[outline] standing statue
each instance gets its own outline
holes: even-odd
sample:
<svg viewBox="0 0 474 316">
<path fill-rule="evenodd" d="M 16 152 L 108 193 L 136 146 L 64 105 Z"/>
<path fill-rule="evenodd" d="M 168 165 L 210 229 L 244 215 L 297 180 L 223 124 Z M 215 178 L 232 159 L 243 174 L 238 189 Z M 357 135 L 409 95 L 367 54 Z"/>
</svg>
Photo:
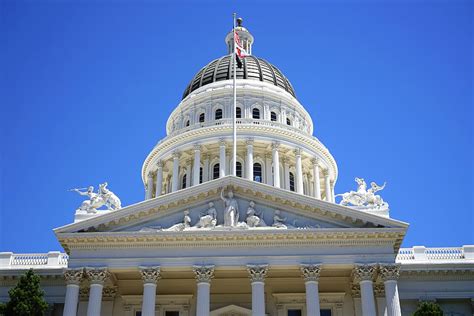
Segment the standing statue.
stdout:
<svg viewBox="0 0 474 316">
<path fill-rule="evenodd" d="M 89 200 L 83 201 L 81 205 L 78 209 L 78 211 L 85 211 L 88 213 L 96 213 L 99 208 L 105 205 L 107 209 L 113 211 L 121 208 L 121 202 L 119 198 L 112 192 L 107 188 L 108 183 L 106 182 L 100 185 L 97 193 L 94 192 L 94 186 L 89 186 L 85 192 L 81 191 L 83 189 L 73 189 L 69 191 L 75 191 L 81 195 L 89 197 Z"/>
<path fill-rule="evenodd" d="M 281 228 L 285 228 L 286 230 L 287 226 L 285 224 L 285 223 L 287 219 L 288 218 L 284 218 L 280 216 L 281 212 L 280 210 L 275 210 L 274 217 L 274 221 L 272 227 Z"/>
<path fill-rule="evenodd" d="M 267 226 L 263 219 L 258 215 L 254 207 L 255 207 L 255 203 L 252 201 L 250 201 L 249 206 L 247 210 L 247 215 L 246 222 L 249 227 L 259 227 L 257 226 L 265 227 Z"/>
<path fill-rule="evenodd" d="M 234 197 L 232 190 L 229 190 L 228 195 L 227 193 L 228 198 L 224 198 L 224 188 L 222 188 L 221 191 L 221 199 L 223 200 L 224 204 L 224 226 L 229 227 L 233 227 L 237 226 L 238 221 L 239 217 L 239 212 L 237 200 Z"/>
<path fill-rule="evenodd" d="M 199 221 L 196 225 L 195 227 L 200 228 L 213 228 L 216 226 L 217 222 L 217 212 L 214 206 L 214 202 L 209 202 L 209 208 L 206 215 L 201 216 Z"/>
</svg>

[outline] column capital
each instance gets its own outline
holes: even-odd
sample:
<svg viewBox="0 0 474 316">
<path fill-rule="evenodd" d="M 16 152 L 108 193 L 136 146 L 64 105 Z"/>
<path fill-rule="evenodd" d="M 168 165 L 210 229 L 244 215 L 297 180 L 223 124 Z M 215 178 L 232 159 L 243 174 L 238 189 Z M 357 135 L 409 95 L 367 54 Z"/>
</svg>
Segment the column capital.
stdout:
<svg viewBox="0 0 474 316">
<path fill-rule="evenodd" d="M 361 296 L 361 292 L 360 285 L 356 283 L 351 283 L 351 292 L 352 298 L 360 298 Z"/>
<path fill-rule="evenodd" d="M 172 154 L 173 159 L 179 159 L 181 155 L 182 154 L 178 151 L 173 151 Z"/>
<path fill-rule="evenodd" d="M 247 146 L 253 145 L 254 141 L 254 138 L 246 138 L 245 142 Z"/>
<path fill-rule="evenodd" d="M 220 138 L 219 141 L 219 146 L 224 146 L 225 147 L 227 145 L 225 139 L 226 138 Z"/>
<path fill-rule="evenodd" d="M 264 282 L 264 280 L 268 271 L 268 265 L 247 265 L 247 271 L 248 271 L 251 282 Z"/>
<path fill-rule="evenodd" d="M 75 269 L 68 269 L 63 272 L 63 275 L 66 282 L 66 284 L 73 284 L 80 285 L 81 282 L 84 278 L 84 269 L 82 268 L 79 268 Z"/>
<path fill-rule="evenodd" d="M 202 150 L 202 146 L 198 143 L 194 143 L 196 144 L 193 144 L 193 148 L 196 153 L 196 151 L 200 151 Z"/>
<path fill-rule="evenodd" d="M 397 280 L 399 277 L 400 268 L 400 264 L 381 264 L 379 267 L 379 271 L 381 278 L 384 282 L 386 281 L 393 280 Z"/>
<path fill-rule="evenodd" d="M 280 146 L 280 143 L 278 142 L 273 142 L 271 146 L 274 151 L 278 150 Z"/>
<path fill-rule="evenodd" d="M 314 158 L 312 159 L 311 160 L 311 161 L 314 167 L 315 166 L 319 166 L 320 162 L 320 159 L 318 158 Z"/>
<path fill-rule="evenodd" d="M 162 168 L 163 166 L 164 165 L 162 160 L 158 160 L 156 164 L 158 168 Z"/>
<path fill-rule="evenodd" d="M 150 267 L 141 266 L 139 267 L 142 279 L 145 284 L 147 283 L 151 283 L 156 284 L 159 279 L 161 279 L 160 266 Z"/>
<path fill-rule="evenodd" d="M 151 170 L 149 173 L 148 171 L 147 177 L 148 179 L 152 179 L 153 177 L 153 173 Z"/>
<path fill-rule="evenodd" d="M 362 281 L 373 281 L 375 277 L 375 274 L 377 270 L 377 264 L 356 264 L 353 271 L 353 275 L 355 280 Z"/>
<path fill-rule="evenodd" d="M 86 274 L 88 279 L 90 280 L 91 284 L 101 284 L 103 285 L 110 277 L 110 272 L 106 269 L 108 268 L 86 268 Z"/>
<path fill-rule="evenodd" d="M 303 264 L 299 266 L 303 277 L 306 281 L 314 281 L 318 282 L 319 280 L 321 269 L 321 265 L 319 264 Z"/>
<path fill-rule="evenodd" d="M 375 297 L 385 297 L 385 288 L 384 284 L 379 283 L 375 283 L 374 286 L 374 293 Z"/>
<path fill-rule="evenodd" d="M 294 152 L 296 156 L 301 156 L 302 152 L 302 149 L 301 148 L 298 148 L 294 149 Z"/>
<path fill-rule="evenodd" d="M 193 269 L 197 283 L 210 283 L 212 278 L 214 278 L 214 270 L 215 266 L 213 265 L 209 265 L 205 266 L 193 266 Z"/>
<path fill-rule="evenodd" d="M 186 167 L 189 168 L 191 167 L 191 162 L 192 164 L 193 159 L 189 159 L 191 158 L 187 159 L 186 158 L 185 164 L 186 162 Z"/>
<path fill-rule="evenodd" d="M 323 174 L 325 177 L 329 177 L 330 175 L 329 169 L 327 168 L 325 169 L 323 169 Z"/>
</svg>

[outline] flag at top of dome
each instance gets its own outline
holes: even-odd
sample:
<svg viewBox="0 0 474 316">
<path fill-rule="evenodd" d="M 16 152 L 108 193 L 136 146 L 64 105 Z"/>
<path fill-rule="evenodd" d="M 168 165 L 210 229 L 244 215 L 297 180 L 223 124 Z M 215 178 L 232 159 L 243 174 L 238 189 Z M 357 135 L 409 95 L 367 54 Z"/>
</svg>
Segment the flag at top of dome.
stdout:
<svg viewBox="0 0 474 316">
<path fill-rule="evenodd" d="M 234 41 L 235 45 L 234 46 L 235 48 L 236 60 L 238 68 L 242 68 L 242 60 L 240 59 L 244 58 L 249 55 L 245 49 L 243 48 L 239 37 L 237 32 L 234 29 Z"/>
</svg>

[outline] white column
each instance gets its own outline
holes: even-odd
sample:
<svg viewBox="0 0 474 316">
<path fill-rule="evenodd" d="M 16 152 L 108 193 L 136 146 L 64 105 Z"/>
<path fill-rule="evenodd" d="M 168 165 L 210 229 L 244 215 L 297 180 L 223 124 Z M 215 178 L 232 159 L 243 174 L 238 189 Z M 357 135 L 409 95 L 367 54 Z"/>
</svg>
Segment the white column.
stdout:
<svg viewBox="0 0 474 316">
<path fill-rule="evenodd" d="M 192 174 L 191 169 L 192 171 L 192 161 L 193 160 L 189 159 L 184 163 L 186 163 L 185 167 L 186 179 L 186 188 L 189 188 L 191 184 L 191 178 Z"/>
<path fill-rule="evenodd" d="M 201 161 L 200 163 L 201 157 L 201 147 L 199 144 L 195 144 L 194 147 L 194 167 L 193 182 L 193 186 L 195 186 L 199 184 L 200 182 L 200 167 Z"/>
<path fill-rule="evenodd" d="M 157 171 L 156 188 L 155 195 L 156 197 L 160 196 L 162 192 L 163 182 L 163 163 L 160 159 L 157 164 Z"/>
<path fill-rule="evenodd" d="M 253 163 L 254 165 L 253 158 L 253 139 L 250 138 L 246 140 L 247 151 L 246 164 L 246 177 L 247 179 L 252 181 L 254 180 L 253 169 Z"/>
<path fill-rule="evenodd" d="M 77 312 L 79 293 L 80 283 L 84 276 L 84 271 L 81 267 L 80 269 L 69 269 L 64 272 L 64 276 L 66 283 L 66 292 L 65 303 L 63 312 L 63 316 L 75 316 Z"/>
<path fill-rule="evenodd" d="M 103 285 L 108 279 L 110 275 L 106 268 L 100 268 L 98 269 L 86 269 L 86 274 L 90 281 L 90 285 L 89 298 L 87 310 L 87 316 L 100 316 L 101 312 L 102 295 Z"/>
<path fill-rule="evenodd" d="M 150 171 L 147 176 L 146 193 L 146 199 L 150 199 L 152 198 L 153 182 L 153 175 Z"/>
<path fill-rule="evenodd" d="M 214 276 L 214 265 L 210 266 L 194 266 L 193 269 L 196 278 L 197 284 L 197 299 L 196 316 L 209 316 L 210 312 L 210 284 L 211 280 Z"/>
<path fill-rule="evenodd" d="M 319 161 L 318 159 L 314 159 L 312 160 L 313 166 L 313 175 L 314 183 L 313 181 L 314 186 L 313 193 L 315 198 L 320 199 L 321 199 L 320 179 L 319 174 L 320 173 L 319 168 Z"/>
<path fill-rule="evenodd" d="M 173 155 L 173 165 L 172 184 L 172 188 L 171 192 L 174 192 L 178 190 L 179 186 L 179 153 L 177 152 L 173 152 L 172 157 Z"/>
<path fill-rule="evenodd" d="M 301 265 L 300 269 L 305 280 L 306 298 L 306 305 L 307 315 L 316 316 L 320 316 L 320 312 L 319 291 L 318 287 L 319 283 L 319 278 L 321 269 L 321 265 Z"/>
<path fill-rule="evenodd" d="M 272 155 L 268 154 L 265 154 L 264 159 L 265 157 L 265 173 L 266 179 L 265 183 L 269 185 L 273 185 L 273 181 L 272 166 Z"/>
<path fill-rule="evenodd" d="M 284 189 L 289 190 L 290 190 L 290 184 L 289 171 L 290 173 L 289 164 L 289 160 L 286 156 L 283 160 L 284 166 L 284 174 L 283 179 L 284 177 Z"/>
<path fill-rule="evenodd" d="M 160 267 L 140 267 L 140 270 L 144 284 L 143 298 L 142 303 L 142 316 L 155 316 L 155 303 L 156 297 L 157 281 L 161 278 L 160 271 Z"/>
<path fill-rule="evenodd" d="M 252 292 L 252 316 L 265 316 L 265 301 L 264 282 L 268 269 L 268 265 L 247 265 L 247 270 L 249 274 L 251 280 Z"/>
<path fill-rule="evenodd" d="M 376 265 L 357 265 L 354 270 L 354 275 L 359 282 L 360 286 L 361 297 L 362 309 L 362 314 L 365 316 L 376 316 L 376 312 L 374 295 L 373 286 L 373 281 L 376 269 Z"/>
<path fill-rule="evenodd" d="M 273 168 L 273 185 L 278 188 L 280 188 L 280 177 L 279 158 L 279 151 L 278 153 L 279 143 L 274 143 L 272 144 L 272 148 Z"/>
<path fill-rule="evenodd" d="M 299 149 L 295 149 L 296 163 L 296 192 L 300 194 L 303 194 L 303 177 L 302 168 L 301 153 L 301 149 L 297 148 Z"/>
<path fill-rule="evenodd" d="M 334 186 L 335 183 L 334 180 L 330 180 L 330 186 L 331 198 L 331 202 L 333 202 L 334 204 L 335 201 Z"/>
<path fill-rule="evenodd" d="M 224 140 L 222 139 L 221 138 L 219 145 L 220 143 L 220 158 L 219 162 L 220 172 L 220 177 L 224 177 L 226 173 L 225 171 L 226 165 L 226 144 Z"/>
<path fill-rule="evenodd" d="M 203 168 L 203 183 L 209 181 L 209 162 L 210 158 L 209 155 L 205 155 L 204 159 Z"/>
<path fill-rule="evenodd" d="M 387 307 L 387 316 L 401 316 L 401 310 L 398 291 L 397 281 L 399 274 L 400 266 L 396 264 L 389 264 L 385 265 L 380 265 L 380 271 L 381 277 L 384 282 L 386 303 Z"/>
<path fill-rule="evenodd" d="M 330 174 L 328 169 L 325 169 L 324 171 L 325 183 L 325 187 L 326 201 L 331 202 L 331 195 L 330 178 Z"/>
</svg>

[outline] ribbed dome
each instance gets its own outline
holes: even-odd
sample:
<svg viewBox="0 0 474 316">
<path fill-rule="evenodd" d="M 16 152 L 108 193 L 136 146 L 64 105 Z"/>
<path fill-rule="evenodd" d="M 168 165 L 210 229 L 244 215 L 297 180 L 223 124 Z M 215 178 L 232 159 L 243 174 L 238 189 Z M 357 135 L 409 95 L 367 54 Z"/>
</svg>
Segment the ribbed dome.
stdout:
<svg viewBox="0 0 474 316">
<path fill-rule="evenodd" d="M 243 68 L 237 68 L 237 79 L 242 79 L 257 80 L 275 85 L 285 90 L 296 98 L 294 90 L 288 79 L 282 74 L 280 70 L 268 62 L 260 58 L 253 56 L 248 56 L 243 59 Z M 187 87 L 183 95 L 183 99 L 193 91 L 201 87 L 211 83 L 224 80 L 228 80 L 233 78 L 232 63 L 231 55 L 227 55 L 217 59 L 213 60 L 196 74 Z"/>
</svg>

